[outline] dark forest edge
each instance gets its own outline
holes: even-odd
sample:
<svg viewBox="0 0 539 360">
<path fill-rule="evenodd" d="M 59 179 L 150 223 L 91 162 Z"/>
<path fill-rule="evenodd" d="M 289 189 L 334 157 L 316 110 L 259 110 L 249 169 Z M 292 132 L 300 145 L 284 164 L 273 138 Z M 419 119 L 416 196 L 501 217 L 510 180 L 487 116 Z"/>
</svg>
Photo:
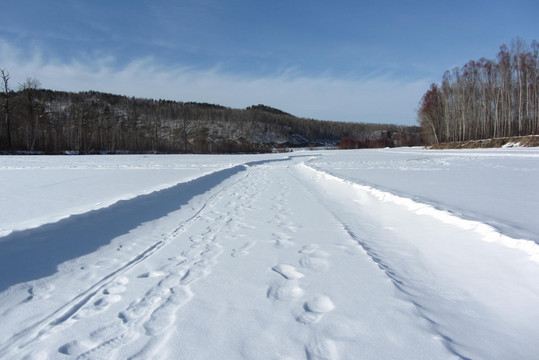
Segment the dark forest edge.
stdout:
<svg viewBox="0 0 539 360">
<path fill-rule="evenodd" d="M 440 85 L 433 83 L 423 97 L 419 105 L 418 116 L 423 138 L 427 144 L 453 143 L 464 142 L 475 140 L 509 138 L 517 136 L 535 135 L 539 134 L 539 44 L 535 39 L 529 47 L 522 39 L 518 38 L 512 41 L 510 48 L 505 45 L 501 46 L 495 61 L 483 58 L 477 61 L 470 61 L 461 68 L 457 67 L 451 71 L 446 71 Z"/>
<path fill-rule="evenodd" d="M 441 149 L 468 149 L 491 148 L 527 147 L 539 147 L 539 135 L 530 135 L 528 136 L 523 136 L 509 137 L 474 140 L 455 142 L 436 143 L 429 146 L 430 149 L 440 150 Z"/>
<path fill-rule="evenodd" d="M 40 89 L 39 81 L 30 77 L 15 91 L 9 90 L 9 72 L 2 70 L 3 84 L 0 135 L 0 154 L 113 154 L 136 153 L 255 153 L 281 151 L 295 147 L 337 147 L 342 139 L 352 138 L 356 147 L 412 146 L 421 144 L 420 127 L 414 126 L 337 122 L 301 118 L 264 105 L 256 105 L 243 109 L 235 109 L 213 104 L 137 98 L 92 91 L 75 93 Z"/>
</svg>

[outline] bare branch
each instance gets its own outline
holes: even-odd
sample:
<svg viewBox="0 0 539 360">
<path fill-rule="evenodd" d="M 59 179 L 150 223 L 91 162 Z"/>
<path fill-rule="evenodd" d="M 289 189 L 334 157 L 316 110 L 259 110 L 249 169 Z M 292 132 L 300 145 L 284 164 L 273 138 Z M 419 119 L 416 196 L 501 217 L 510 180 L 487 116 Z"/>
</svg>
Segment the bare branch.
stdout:
<svg viewBox="0 0 539 360">
<path fill-rule="evenodd" d="M 27 77 L 25 81 L 23 83 L 19 84 L 19 88 L 21 91 L 30 90 L 36 90 L 40 89 L 41 85 L 40 81 L 36 78 L 31 77 Z"/>
<path fill-rule="evenodd" d="M 0 75 L 2 79 L 2 83 L 1 84 L 2 88 L 2 92 L 6 93 L 6 95 L 9 91 L 8 83 L 10 78 L 10 75 L 6 68 L 2 68 L 1 70 L 0 68 Z"/>
</svg>

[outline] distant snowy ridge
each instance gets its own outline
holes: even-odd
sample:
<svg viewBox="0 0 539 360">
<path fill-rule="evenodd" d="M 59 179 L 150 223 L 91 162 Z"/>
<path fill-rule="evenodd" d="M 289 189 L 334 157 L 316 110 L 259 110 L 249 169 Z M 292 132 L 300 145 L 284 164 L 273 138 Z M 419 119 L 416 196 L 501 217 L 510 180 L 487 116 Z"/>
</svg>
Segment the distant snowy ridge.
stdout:
<svg viewBox="0 0 539 360">
<path fill-rule="evenodd" d="M 479 221 L 470 220 L 464 219 L 448 211 L 438 209 L 431 205 L 415 201 L 411 199 L 380 190 L 370 186 L 362 185 L 346 180 L 310 166 L 303 162 L 299 166 L 327 180 L 338 182 L 346 185 L 361 193 L 366 193 L 381 201 L 393 203 L 404 207 L 409 210 L 419 215 L 429 216 L 445 223 L 454 225 L 464 230 L 476 232 L 480 235 L 482 240 L 486 242 L 497 243 L 506 247 L 520 250 L 526 253 L 532 261 L 539 263 L 539 244 L 527 239 L 516 239 L 503 234 L 498 231 L 493 227 Z"/>
</svg>

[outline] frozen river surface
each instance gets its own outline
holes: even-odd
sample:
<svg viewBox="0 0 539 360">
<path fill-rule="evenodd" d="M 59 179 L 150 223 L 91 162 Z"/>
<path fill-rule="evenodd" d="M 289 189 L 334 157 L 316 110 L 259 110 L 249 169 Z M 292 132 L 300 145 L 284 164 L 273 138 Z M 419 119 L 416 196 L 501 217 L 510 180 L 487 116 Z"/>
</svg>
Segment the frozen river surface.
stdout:
<svg viewBox="0 0 539 360">
<path fill-rule="evenodd" d="M 431 151 L 416 148 L 351 151 L 310 151 L 285 154 L 238 156 L 112 156 L 0 157 L 0 359 L 421 359 L 535 359 L 539 351 L 539 235 L 538 206 L 539 149 L 509 149 L 461 151 Z"/>
</svg>

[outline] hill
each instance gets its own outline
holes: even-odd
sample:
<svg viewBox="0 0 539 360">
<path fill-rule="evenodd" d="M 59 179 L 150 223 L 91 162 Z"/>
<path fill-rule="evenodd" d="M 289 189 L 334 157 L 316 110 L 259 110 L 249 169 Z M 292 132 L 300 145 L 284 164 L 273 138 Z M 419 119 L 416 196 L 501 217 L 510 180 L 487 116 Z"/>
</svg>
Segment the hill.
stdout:
<svg viewBox="0 0 539 360">
<path fill-rule="evenodd" d="M 92 91 L 75 93 L 30 88 L 2 95 L 5 104 L 9 99 L 8 106 L 2 107 L 1 114 L 4 121 L 0 129 L 0 150 L 4 152 L 85 153 L 127 153 L 148 152 L 175 153 L 211 153 L 264 152 L 291 147 L 324 146 L 337 146 L 342 138 L 353 138 L 357 147 L 417 145 L 421 141 L 418 127 L 407 127 L 385 124 L 350 123 L 315 120 L 297 117 L 280 110 L 263 105 L 254 105 L 244 109 L 235 109 L 213 104 L 136 98 Z"/>
</svg>

